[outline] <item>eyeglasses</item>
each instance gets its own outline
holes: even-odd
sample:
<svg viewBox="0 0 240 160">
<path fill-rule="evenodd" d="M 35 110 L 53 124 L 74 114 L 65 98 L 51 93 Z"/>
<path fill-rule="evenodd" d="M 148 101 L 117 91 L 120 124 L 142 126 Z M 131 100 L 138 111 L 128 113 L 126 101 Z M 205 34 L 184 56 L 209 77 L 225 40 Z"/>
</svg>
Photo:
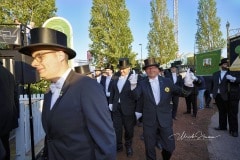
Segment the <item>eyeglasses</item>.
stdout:
<svg viewBox="0 0 240 160">
<path fill-rule="evenodd" d="M 34 59 L 32 61 L 36 60 L 37 62 L 41 63 L 43 61 L 44 55 L 52 53 L 56 53 L 54 51 L 50 51 L 48 52 L 38 53 L 35 57 L 31 57 Z"/>
</svg>

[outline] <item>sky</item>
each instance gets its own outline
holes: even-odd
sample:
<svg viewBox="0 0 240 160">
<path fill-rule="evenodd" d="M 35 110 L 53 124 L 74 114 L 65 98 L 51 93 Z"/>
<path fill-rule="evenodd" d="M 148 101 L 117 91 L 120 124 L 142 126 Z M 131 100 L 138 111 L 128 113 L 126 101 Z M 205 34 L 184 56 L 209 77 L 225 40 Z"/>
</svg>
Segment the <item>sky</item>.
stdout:
<svg viewBox="0 0 240 160">
<path fill-rule="evenodd" d="M 76 59 L 87 60 L 87 52 L 91 43 L 89 36 L 89 22 L 91 15 L 92 0 L 68 0 L 66 3 L 66 0 L 56 0 L 57 16 L 64 18 L 71 24 L 73 31 L 73 48 L 77 53 Z M 150 0 L 126 0 L 126 6 L 130 13 L 130 17 L 129 26 L 133 35 L 134 40 L 132 44 L 132 50 L 138 54 L 136 59 L 141 59 L 141 46 L 142 48 L 142 59 L 147 58 L 148 53 L 146 48 L 148 41 L 147 36 L 150 29 L 149 24 L 151 21 L 151 15 Z M 179 54 L 194 53 L 195 33 L 196 35 L 197 27 L 196 22 L 197 16 L 198 0 L 178 0 L 178 34 Z M 230 24 L 230 35 L 233 34 L 236 29 L 240 28 L 240 0 L 216 0 L 217 6 L 217 15 L 221 20 L 220 25 L 220 29 L 223 34 L 223 38 L 227 39 L 226 38 L 227 32 L 226 26 L 227 20 Z M 173 0 L 167 0 L 167 7 L 170 18 L 173 18 Z M 223 57 L 227 54 L 223 53 Z"/>
</svg>

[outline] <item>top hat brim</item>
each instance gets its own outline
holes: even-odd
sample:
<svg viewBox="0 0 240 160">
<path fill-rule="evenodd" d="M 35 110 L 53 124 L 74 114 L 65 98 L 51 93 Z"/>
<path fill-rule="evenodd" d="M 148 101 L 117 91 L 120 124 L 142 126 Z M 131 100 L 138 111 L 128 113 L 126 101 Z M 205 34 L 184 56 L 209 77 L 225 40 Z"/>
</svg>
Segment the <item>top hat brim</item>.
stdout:
<svg viewBox="0 0 240 160">
<path fill-rule="evenodd" d="M 221 62 L 220 64 L 219 62 L 219 66 L 220 66 L 225 63 L 229 63 L 227 62 Z"/>
<path fill-rule="evenodd" d="M 75 57 L 76 56 L 76 52 L 73 50 L 69 48 L 65 47 L 61 45 L 50 44 L 40 43 L 36 43 L 38 44 L 33 44 L 20 48 L 19 51 L 20 52 L 26 55 L 31 56 L 32 56 L 32 53 L 39 50 L 49 50 L 49 49 L 51 50 L 62 51 L 66 53 L 68 55 L 69 59 L 71 59 Z"/>
<path fill-rule="evenodd" d="M 150 64 L 152 65 L 147 65 L 143 67 L 143 71 L 144 70 L 148 67 L 153 66 L 159 67 L 159 64 Z"/>
<path fill-rule="evenodd" d="M 120 69 L 124 69 L 130 67 L 130 65 L 120 66 L 118 65 L 117 67 Z"/>
</svg>

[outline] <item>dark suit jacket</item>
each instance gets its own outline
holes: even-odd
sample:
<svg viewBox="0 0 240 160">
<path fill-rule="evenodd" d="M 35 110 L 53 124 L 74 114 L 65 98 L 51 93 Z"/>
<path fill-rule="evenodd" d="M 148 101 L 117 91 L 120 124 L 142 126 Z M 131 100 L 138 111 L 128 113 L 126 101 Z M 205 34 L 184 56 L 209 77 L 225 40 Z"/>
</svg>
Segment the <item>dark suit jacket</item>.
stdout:
<svg viewBox="0 0 240 160">
<path fill-rule="evenodd" d="M 172 125 L 172 106 L 170 103 L 171 100 L 173 95 L 177 95 L 181 96 L 183 95 L 182 90 L 181 88 L 173 84 L 168 78 L 163 78 L 165 77 L 158 76 L 160 88 L 160 100 L 159 104 L 156 104 L 155 101 L 153 93 L 151 87 L 151 85 L 148 78 L 146 78 L 138 83 L 136 88 L 133 91 L 133 92 L 135 99 L 139 99 L 140 98 L 142 103 L 141 105 L 137 105 L 136 111 L 142 113 L 143 113 L 143 125 L 152 126 L 154 125 L 157 120 L 161 127 L 171 127 Z"/>
<path fill-rule="evenodd" d="M 220 94 L 223 99 L 223 100 L 228 101 L 230 96 L 232 100 L 239 100 L 240 98 L 240 92 L 239 85 L 238 85 L 240 81 L 239 75 L 237 75 L 237 72 L 233 72 L 227 71 L 227 72 L 221 80 L 221 83 L 219 83 L 219 79 L 220 77 L 221 71 L 218 71 L 213 74 L 213 85 L 212 89 L 213 97 L 216 98 L 218 90 L 219 88 L 220 90 Z M 231 75 L 237 78 L 235 82 L 233 83 L 226 79 L 226 75 Z"/>
<path fill-rule="evenodd" d="M 119 79 L 119 77 L 118 77 L 115 79 L 113 81 L 111 93 L 110 92 L 109 104 L 113 104 L 112 111 L 113 112 L 117 110 L 117 107 L 119 102 L 119 98 L 120 98 L 121 108 L 124 115 L 133 115 L 135 112 L 136 101 L 135 101 L 133 96 L 132 94 L 131 87 L 130 83 L 128 79 L 131 73 L 130 73 L 124 85 L 123 86 L 121 93 L 119 92 L 117 84 Z"/>
<path fill-rule="evenodd" d="M 94 160 L 98 159 L 105 160 L 112 160 L 116 159 L 116 137 L 107 103 L 105 96 L 100 84 L 97 83 L 96 80 L 90 78 L 71 71 L 64 83 L 60 96 L 50 111 L 51 96 L 51 92 L 49 92 L 45 95 L 42 116 L 42 123 L 47 137 L 48 159 L 53 160 Z"/>
<path fill-rule="evenodd" d="M 19 107 L 19 100 L 18 89 L 13 76 L 10 71 L 9 71 L 1 65 L 0 66 L 0 136 L 4 135 L 8 133 L 13 129 L 17 127 L 18 127 Z"/>
<path fill-rule="evenodd" d="M 181 75 L 177 74 L 177 80 L 175 84 L 176 85 L 180 87 L 184 86 L 183 85 L 183 80 Z M 173 77 L 171 72 L 167 74 L 166 77 L 167 78 L 169 78 L 173 83 Z"/>
</svg>

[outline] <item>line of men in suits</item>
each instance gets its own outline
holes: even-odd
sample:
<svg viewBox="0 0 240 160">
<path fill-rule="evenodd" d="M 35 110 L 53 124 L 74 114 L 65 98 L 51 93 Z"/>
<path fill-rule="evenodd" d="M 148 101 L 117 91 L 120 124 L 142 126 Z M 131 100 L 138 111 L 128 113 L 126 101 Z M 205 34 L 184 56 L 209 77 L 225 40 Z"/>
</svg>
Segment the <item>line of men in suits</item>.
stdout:
<svg viewBox="0 0 240 160">
<path fill-rule="evenodd" d="M 186 96 L 190 93 L 185 92 L 180 85 L 182 83 L 178 81 L 179 86 L 176 85 L 176 77 L 173 77 L 171 81 L 167 78 L 160 76 L 159 64 L 155 62 L 155 58 L 149 58 L 144 61 L 145 65 L 143 68 L 145 71 L 147 76 L 143 77 L 141 74 L 136 74 L 134 70 L 131 70 L 131 66 L 128 58 L 119 58 L 118 73 L 111 76 L 111 80 L 108 84 L 107 79 L 108 77 L 101 75 L 101 69 L 95 67 L 95 78 L 104 88 L 109 105 L 109 109 L 112 114 L 113 125 L 116 133 L 116 144 L 117 142 L 116 150 L 120 153 L 125 145 L 127 158 L 133 156 L 133 150 L 132 146 L 134 133 L 134 127 L 136 123 L 136 118 L 138 119 L 143 116 L 143 132 L 147 159 L 156 159 L 155 146 L 160 142 L 162 149 L 162 155 L 164 160 L 169 160 L 175 147 L 172 126 L 172 119 L 176 118 L 177 109 L 179 96 Z M 172 66 L 172 75 L 181 77 L 176 72 L 176 66 Z M 175 111 L 172 111 L 172 106 L 171 102 L 173 97 L 178 100 L 174 102 Z M 105 71 L 110 70 L 113 72 L 113 68 L 109 64 L 105 67 Z"/>
</svg>

